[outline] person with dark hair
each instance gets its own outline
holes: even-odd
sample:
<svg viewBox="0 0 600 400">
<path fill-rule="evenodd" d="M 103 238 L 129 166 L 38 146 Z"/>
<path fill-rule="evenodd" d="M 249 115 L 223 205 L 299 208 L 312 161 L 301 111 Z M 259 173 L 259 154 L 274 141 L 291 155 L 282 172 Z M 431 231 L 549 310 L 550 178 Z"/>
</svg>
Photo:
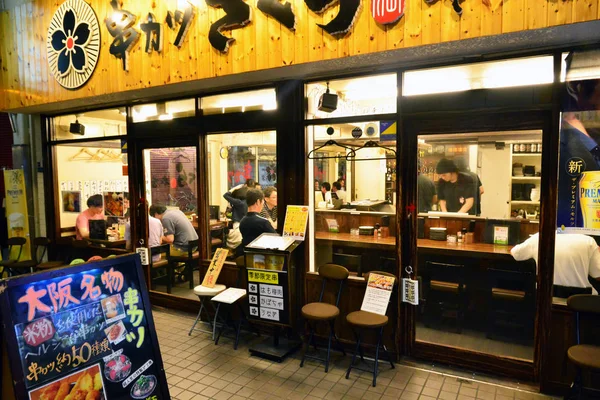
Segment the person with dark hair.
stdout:
<svg viewBox="0 0 600 400">
<path fill-rule="evenodd" d="M 323 199 L 326 203 L 331 204 L 332 202 L 332 195 L 330 191 L 331 190 L 331 186 L 329 182 L 323 182 L 321 185 L 321 190 L 323 197 Z"/>
<path fill-rule="evenodd" d="M 268 186 L 264 191 L 264 200 L 262 209 L 260 213 L 260 216 L 268 220 L 275 229 L 277 228 L 277 189 L 273 186 Z"/>
<path fill-rule="evenodd" d="M 469 167 L 466 160 L 463 156 L 459 156 L 453 159 L 459 171 L 460 172 L 470 176 L 474 184 L 473 190 L 474 196 L 474 209 L 475 215 L 481 215 L 481 196 L 484 192 L 484 188 L 479 177 L 476 173 L 470 171 Z"/>
<path fill-rule="evenodd" d="M 259 214 L 263 206 L 264 195 L 262 191 L 256 188 L 248 189 L 246 200 L 248 207 L 248 212 L 240 223 L 239 227 L 242 237 L 242 243 L 237 249 L 237 256 L 243 255 L 243 249 L 250 243 L 263 233 L 276 233 L 276 231 L 268 220 L 260 216 Z"/>
<path fill-rule="evenodd" d="M 474 184 L 471 178 L 467 175 L 460 172 L 454 162 L 443 157 L 438 163 L 436 167 L 436 171 L 440 176 L 438 183 L 438 200 L 441 212 L 451 212 L 468 213 L 474 215 Z"/>
<path fill-rule="evenodd" d="M 418 201 L 418 212 L 423 212 L 425 213 L 433 209 L 433 204 L 436 204 L 438 200 L 437 198 L 437 194 L 435 185 L 431 179 L 426 175 L 420 172 L 421 170 L 421 161 L 419 158 L 418 163 L 417 193 Z"/>
<path fill-rule="evenodd" d="M 88 209 L 84 211 L 77 217 L 76 222 L 76 238 L 80 240 L 89 238 L 90 234 L 89 229 L 89 220 L 104 220 L 103 207 L 103 199 L 101 194 L 97 194 L 89 197 L 87 201 Z"/>
<path fill-rule="evenodd" d="M 162 243 L 166 243 L 171 244 L 171 255 L 179 256 L 188 254 L 188 245 L 189 241 L 198 239 L 197 233 L 189 219 L 182 211 L 173 209 L 169 211 L 163 204 L 154 204 L 150 207 L 149 214 L 160 220 L 163 226 L 164 232 L 162 238 Z"/>
<path fill-rule="evenodd" d="M 346 193 L 343 189 L 342 191 L 342 186 L 340 182 L 336 181 L 337 182 L 333 182 L 331 190 L 332 192 L 332 198 L 336 198 L 340 200 L 344 203 L 346 202 Z"/>
</svg>

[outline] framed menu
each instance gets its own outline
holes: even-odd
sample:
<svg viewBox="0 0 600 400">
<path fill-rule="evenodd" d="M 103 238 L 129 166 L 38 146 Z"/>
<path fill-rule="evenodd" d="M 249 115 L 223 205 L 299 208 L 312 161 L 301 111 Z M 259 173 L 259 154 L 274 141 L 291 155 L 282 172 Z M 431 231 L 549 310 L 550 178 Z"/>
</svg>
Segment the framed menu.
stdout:
<svg viewBox="0 0 600 400">
<path fill-rule="evenodd" d="M 13 278 L 0 283 L 0 305 L 5 328 L 4 335 L 16 397 L 18 399 L 38 400 L 56 397 L 57 393 L 68 397 L 100 400 L 123 399 L 127 398 L 161 400 L 170 398 L 147 291 L 138 254 L 125 256 Z"/>
</svg>

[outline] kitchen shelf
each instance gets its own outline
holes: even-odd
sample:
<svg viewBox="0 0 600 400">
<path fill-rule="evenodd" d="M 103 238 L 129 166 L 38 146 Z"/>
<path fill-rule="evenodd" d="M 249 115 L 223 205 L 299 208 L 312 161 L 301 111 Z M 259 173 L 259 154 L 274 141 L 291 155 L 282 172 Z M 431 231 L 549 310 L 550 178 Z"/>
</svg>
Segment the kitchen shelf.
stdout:
<svg viewBox="0 0 600 400">
<path fill-rule="evenodd" d="M 517 181 L 521 181 L 538 180 L 538 181 L 542 178 L 538 176 L 514 176 L 513 175 L 512 180 Z"/>
<path fill-rule="evenodd" d="M 512 156 L 515 157 L 532 157 L 530 156 L 537 157 L 541 157 L 542 153 L 513 153 Z"/>
<path fill-rule="evenodd" d="M 540 202 L 539 201 L 535 201 L 519 200 L 515 200 L 511 201 L 511 204 L 540 204 Z"/>
</svg>

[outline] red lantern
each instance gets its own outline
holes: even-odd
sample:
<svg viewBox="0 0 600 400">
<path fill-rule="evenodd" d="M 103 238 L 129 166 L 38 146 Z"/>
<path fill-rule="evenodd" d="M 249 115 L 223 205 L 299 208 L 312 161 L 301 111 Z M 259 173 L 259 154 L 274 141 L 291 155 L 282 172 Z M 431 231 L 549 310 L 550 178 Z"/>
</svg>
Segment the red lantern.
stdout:
<svg viewBox="0 0 600 400">
<path fill-rule="evenodd" d="M 405 0 L 371 0 L 371 14 L 375 21 L 380 24 L 389 24 L 393 23 L 397 21 L 403 16 L 405 7 Z"/>
</svg>

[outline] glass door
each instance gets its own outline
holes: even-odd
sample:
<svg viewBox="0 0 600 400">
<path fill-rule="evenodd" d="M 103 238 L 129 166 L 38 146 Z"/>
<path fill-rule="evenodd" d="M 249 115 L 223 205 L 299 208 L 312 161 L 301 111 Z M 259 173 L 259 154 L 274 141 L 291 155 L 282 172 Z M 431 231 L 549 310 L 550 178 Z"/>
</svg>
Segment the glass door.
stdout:
<svg viewBox="0 0 600 400">
<path fill-rule="evenodd" d="M 403 267 L 412 266 L 414 273 L 411 277 L 419 281 L 419 305 L 407 307 L 408 336 L 407 340 L 408 352 L 415 357 L 462 365 L 468 368 L 484 368 L 490 371 L 533 379 L 535 363 L 535 325 L 538 313 L 537 293 L 538 269 L 534 260 L 516 260 L 511 253 L 512 248 L 540 232 L 542 171 L 542 141 L 544 124 L 525 117 L 520 129 L 510 129 L 508 122 L 494 124 L 495 117 L 491 115 L 474 120 L 469 133 L 469 123 L 453 119 L 407 123 L 406 159 L 410 164 L 402 175 L 407 189 L 403 195 L 407 212 L 405 222 L 410 233 L 403 244 L 405 252 Z"/>
<path fill-rule="evenodd" d="M 187 242 L 206 236 L 201 234 L 203 217 L 199 219 L 198 149 L 196 146 L 152 147 L 141 148 L 143 170 L 143 191 L 148 213 L 142 216 L 147 234 L 145 241 L 147 247 L 151 249 L 162 244 L 169 244 L 170 255 L 181 253 L 187 255 Z M 197 265 L 177 268 L 170 272 L 165 264 L 166 253 L 151 256 L 148 274 L 148 280 L 152 290 L 184 298 L 196 299 L 192 289 L 199 284 L 199 272 Z M 192 273 L 184 268 L 193 268 Z"/>
</svg>

